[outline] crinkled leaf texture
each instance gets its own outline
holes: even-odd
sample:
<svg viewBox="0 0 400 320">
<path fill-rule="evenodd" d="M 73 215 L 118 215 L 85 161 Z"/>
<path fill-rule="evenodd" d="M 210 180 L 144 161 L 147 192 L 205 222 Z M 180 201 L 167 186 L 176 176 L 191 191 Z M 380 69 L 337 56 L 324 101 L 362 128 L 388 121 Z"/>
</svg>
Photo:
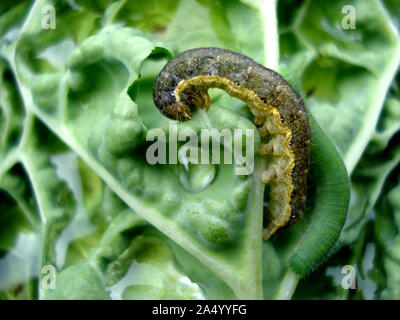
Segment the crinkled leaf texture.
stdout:
<svg viewBox="0 0 400 320">
<path fill-rule="evenodd" d="M 276 32 L 274 1 L 121 1 L 92 3 L 40 1 L 0 6 L 0 104 L 1 108 L 0 175 L 0 298 L 83 299 L 253 299 L 290 298 L 301 278 L 298 297 L 313 298 L 301 294 L 317 270 L 328 270 L 330 256 L 359 237 L 390 173 L 398 165 L 398 151 L 392 151 L 389 161 L 385 153 L 398 129 L 396 107 L 400 104 L 396 90 L 384 101 L 400 58 L 398 33 L 386 8 L 395 13 L 396 3 L 356 0 L 357 30 L 340 29 L 342 1 L 279 1 L 277 10 L 280 33 Z M 187 49 L 208 46 L 222 47 L 240 52 L 265 65 L 280 55 L 284 64 L 279 71 L 302 93 L 309 110 L 313 132 L 312 159 L 305 219 L 262 242 L 263 211 L 267 210 L 260 174 L 267 164 L 263 158 L 256 157 L 255 172 L 247 177 L 233 174 L 236 164 L 206 165 L 151 165 L 146 161 L 147 133 L 152 129 L 161 129 L 168 137 L 170 124 L 176 125 L 177 134 L 189 128 L 198 133 L 204 128 L 256 129 L 246 105 L 218 90 L 210 90 L 212 105 L 209 111 L 197 110 L 190 121 L 178 122 L 163 117 L 152 102 L 152 83 L 170 57 Z M 43 9 L 48 4 L 56 9 L 56 29 L 43 29 Z M 385 276 L 394 282 L 397 268 L 392 252 L 385 252 Z M 56 274 L 56 289 L 47 289 L 48 279 L 45 266 L 54 266 Z M 351 174 L 352 199 L 344 230 L 349 192 L 347 171 Z M 395 287 L 387 286 L 381 297 L 396 297 Z M 395 231 L 379 240 L 379 247 L 394 239 Z M 384 224 L 393 218 L 381 210 Z M 336 298 L 341 292 L 335 296 L 319 293 L 318 297 Z M 257 150 L 259 139 L 258 132 L 253 147 Z M 315 242 L 323 244 L 313 251 Z"/>
</svg>

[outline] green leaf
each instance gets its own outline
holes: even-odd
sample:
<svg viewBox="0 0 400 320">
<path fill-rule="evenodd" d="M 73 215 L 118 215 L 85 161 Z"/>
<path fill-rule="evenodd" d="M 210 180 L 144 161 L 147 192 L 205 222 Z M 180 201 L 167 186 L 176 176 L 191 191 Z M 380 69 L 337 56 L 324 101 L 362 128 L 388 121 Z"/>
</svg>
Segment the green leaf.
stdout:
<svg viewBox="0 0 400 320">
<path fill-rule="evenodd" d="M 337 145 L 344 159 L 349 172 L 352 172 L 372 136 L 384 103 L 384 99 L 400 62 L 400 42 L 398 32 L 393 26 L 387 12 L 380 1 L 373 0 L 352 2 L 356 12 L 356 29 L 344 29 L 339 27 L 343 18 L 342 7 L 349 3 L 345 1 L 323 2 L 317 1 L 304 1 L 301 7 L 292 16 L 285 26 L 285 30 L 281 35 L 282 58 L 301 79 L 302 85 L 307 96 L 306 100 L 317 121 Z"/>
<path fill-rule="evenodd" d="M 96 1 L 56 1 L 39 0 L 0 4 L 0 299 L 223 299 L 341 299 L 398 298 L 398 219 L 397 215 L 399 152 L 398 143 L 400 95 L 398 77 L 394 79 L 400 63 L 399 6 L 394 0 L 358 0 L 351 3 L 356 13 L 356 29 L 342 28 L 344 0 L 325 2 L 314 0 L 243 0 Z M 226 48 L 246 55 L 269 68 L 278 70 L 302 96 L 308 109 L 313 132 L 305 218 L 293 225 L 281 230 L 265 243 L 262 239 L 263 217 L 269 203 L 260 177 L 267 164 L 264 158 L 256 156 L 254 173 L 248 176 L 233 175 L 236 164 L 150 164 L 145 157 L 152 142 L 145 137 L 155 129 L 169 141 L 174 135 L 191 128 L 198 135 L 202 129 L 256 129 L 250 111 L 244 103 L 217 89 L 210 90 L 211 110 L 196 110 L 191 120 L 183 122 L 172 121 L 162 115 L 153 103 L 152 90 L 154 81 L 168 59 L 187 49 L 212 46 Z M 349 292 L 341 287 L 341 267 L 347 264 L 355 265 L 359 274 L 357 292 Z M 43 27 L 45 5 L 55 9 L 55 30 Z M 44 266 L 54 266 L 56 290 L 46 288 Z M 252 145 L 256 151 L 261 138 L 257 135 Z M 350 188 L 352 196 L 346 218 Z"/>
</svg>

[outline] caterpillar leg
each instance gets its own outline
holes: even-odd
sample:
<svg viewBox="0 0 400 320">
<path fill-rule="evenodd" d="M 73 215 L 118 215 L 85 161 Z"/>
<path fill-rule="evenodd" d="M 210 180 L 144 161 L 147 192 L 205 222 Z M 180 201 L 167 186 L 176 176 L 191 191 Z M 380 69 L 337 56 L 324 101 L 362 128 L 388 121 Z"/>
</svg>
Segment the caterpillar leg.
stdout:
<svg viewBox="0 0 400 320">
<path fill-rule="evenodd" d="M 262 143 L 260 144 L 258 152 L 259 152 L 259 155 L 264 156 L 262 155 L 273 154 L 274 152 L 274 147 L 272 141 L 268 142 L 270 143 L 264 144 Z"/>
<path fill-rule="evenodd" d="M 258 126 L 260 126 L 264 124 L 265 122 L 265 117 L 257 116 L 254 119 L 254 123 Z"/>
<path fill-rule="evenodd" d="M 186 102 L 184 101 L 178 101 L 171 105 L 166 107 L 164 110 L 164 114 L 168 114 L 174 118 L 182 121 L 190 119 L 192 116 L 192 114 Z"/>
<path fill-rule="evenodd" d="M 264 240 L 268 240 L 270 237 L 276 230 L 277 229 L 275 225 L 271 224 L 270 224 L 265 228 L 263 229 L 263 233 L 262 235 Z"/>
<path fill-rule="evenodd" d="M 258 130 L 261 137 L 262 138 L 263 138 L 269 134 L 268 129 L 264 126 L 260 127 L 259 126 Z"/>
<path fill-rule="evenodd" d="M 266 170 L 262 172 L 262 176 L 261 178 L 264 183 L 267 184 L 274 180 L 278 179 L 278 174 L 276 170 L 272 165 L 271 167 L 270 167 Z M 264 240 L 267 240 L 281 225 L 277 223 L 276 219 L 272 219 L 272 221 L 268 224 L 266 228 L 263 229 L 263 236 Z"/>
<path fill-rule="evenodd" d="M 198 88 L 197 90 L 191 89 L 186 91 L 185 93 L 186 97 L 186 101 L 190 104 L 194 105 L 201 108 L 205 108 L 208 112 L 208 110 L 210 106 L 210 98 L 209 96 L 206 88 Z"/>
<path fill-rule="evenodd" d="M 277 178 L 277 173 L 275 169 L 276 168 L 271 167 L 266 170 L 262 172 L 261 178 L 264 183 L 267 184 L 272 180 Z"/>
</svg>

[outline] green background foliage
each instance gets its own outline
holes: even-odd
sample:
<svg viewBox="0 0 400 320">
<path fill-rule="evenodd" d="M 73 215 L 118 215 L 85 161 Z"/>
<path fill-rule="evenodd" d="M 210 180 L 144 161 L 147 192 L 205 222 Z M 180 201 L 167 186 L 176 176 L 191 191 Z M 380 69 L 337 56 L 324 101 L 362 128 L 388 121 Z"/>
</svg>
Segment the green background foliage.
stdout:
<svg viewBox="0 0 400 320">
<path fill-rule="evenodd" d="M 153 1 L 49 1 L 39 0 L 0 5 L 0 299 L 381 299 L 400 299 L 400 197 L 398 132 L 400 128 L 400 84 L 397 72 L 400 63 L 399 6 L 396 0 L 360 0 L 351 2 L 356 10 L 356 29 L 342 29 L 344 1 L 279 0 L 274 11 L 274 1 L 183 0 Z M 281 231 L 264 243 L 261 238 L 263 213 L 268 207 L 263 195 L 264 186 L 258 178 L 266 163 L 257 157 L 255 172 L 249 176 L 234 176 L 235 165 L 191 165 L 188 170 L 180 165 L 151 166 L 145 160 L 146 132 L 157 127 L 168 133 L 169 120 L 159 113 L 152 100 L 152 83 L 169 58 L 187 49 L 210 46 L 221 47 L 245 54 L 260 63 L 278 69 L 302 94 L 310 114 L 315 118 L 309 196 L 305 219 L 292 227 Z M 208 112 L 196 111 L 192 120 L 176 124 L 178 133 L 189 127 L 199 133 L 202 128 L 254 129 L 248 107 L 219 90 L 210 90 L 213 105 Z M 350 192 L 350 204 L 344 226 L 321 257 L 297 274 L 290 267 L 290 259 L 309 234 L 314 241 L 329 228 L 319 216 L 338 214 L 341 198 L 346 199 Z M 357 290 L 344 290 L 341 285 L 343 265 L 354 265 L 357 271 Z M 41 272 L 45 265 L 54 265 L 56 272 L 56 290 L 44 289 L 45 273 Z M 42 27 L 45 5 L 55 6 L 56 29 L 46 29 Z M 349 174 L 350 184 L 335 182 L 339 176 Z"/>
</svg>

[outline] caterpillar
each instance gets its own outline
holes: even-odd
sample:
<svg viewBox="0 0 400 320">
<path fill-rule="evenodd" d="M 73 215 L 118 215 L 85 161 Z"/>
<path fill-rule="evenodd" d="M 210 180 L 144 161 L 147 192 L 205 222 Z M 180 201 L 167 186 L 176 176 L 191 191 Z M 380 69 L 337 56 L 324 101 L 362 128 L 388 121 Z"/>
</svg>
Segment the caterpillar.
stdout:
<svg viewBox="0 0 400 320">
<path fill-rule="evenodd" d="M 339 153 L 330 139 L 322 130 L 310 113 L 309 118 L 311 126 L 313 138 L 313 142 L 311 146 L 311 151 L 312 167 L 309 175 L 310 187 L 308 193 L 310 197 L 306 208 L 313 213 L 307 216 L 298 226 L 302 233 L 289 258 L 290 267 L 299 275 L 303 277 L 315 269 L 323 262 L 327 259 L 334 249 L 346 219 L 347 212 L 350 198 L 350 185 L 347 171 L 344 163 Z"/>
<path fill-rule="evenodd" d="M 258 152 L 262 156 L 268 156 L 268 166 L 261 176 L 262 181 L 270 186 L 270 198 L 263 236 L 266 240 L 281 227 L 292 224 L 300 219 L 304 214 L 306 198 L 306 181 L 310 158 L 311 131 L 308 116 L 302 99 L 287 81 L 275 71 L 266 68 L 246 56 L 227 50 L 219 48 L 199 48 L 186 51 L 171 59 L 160 72 L 153 86 L 153 98 L 156 106 L 162 114 L 174 120 L 184 121 L 192 118 L 192 107 L 198 107 L 208 109 L 210 105 L 210 99 L 207 90 L 213 87 L 220 88 L 232 96 L 240 99 L 247 104 L 252 114 L 262 140 Z"/>
</svg>

